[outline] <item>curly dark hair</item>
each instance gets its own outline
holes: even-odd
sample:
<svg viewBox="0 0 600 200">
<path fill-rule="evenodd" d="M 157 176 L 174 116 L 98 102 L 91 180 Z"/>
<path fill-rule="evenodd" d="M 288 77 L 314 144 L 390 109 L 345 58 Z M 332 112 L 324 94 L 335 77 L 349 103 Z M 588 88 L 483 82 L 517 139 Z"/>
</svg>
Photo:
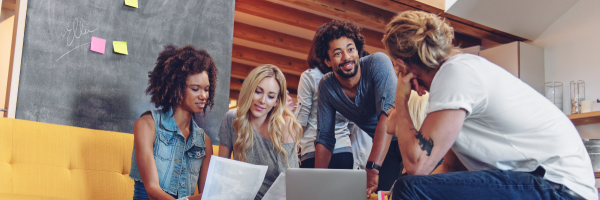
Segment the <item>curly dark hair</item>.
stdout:
<svg viewBox="0 0 600 200">
<path fill-rule="evenodd" d="M 329 49 L 329 42 L 335 39 L 338 39 L 344 36 L 354 41 L 356 48 L 357 52 L 362 52 L 365 41 L 364 36 L 360 32 L 361 28 L 350 21 L 344 20 L 334 20 L 331 22 L 326 24 L 322 31 L 321 31 L 315 36 L 314 43 L 316 56 L 320 61 L 323 66 L 318 68 L 322 71 L 330 71 L 330 69 L 325 70 L 321 70 L 322 67 L 327 67 L 324 63 L 326 60 L 329 61 L 329 56 L 327 52 Z"/>
<path fill-rule="evenodd" d="M 192 75 L 206 71 L 210 82 L 209 91 L 209 96 L 204 109 L 205 114 L 209 106 L 211 111 L 214 104 L 215 91 L 217 80 L 217 75 L 218 71 L 213 60 L 205 50 L 200 49 L 196 49 L 192 46 L 186 46 L 181 48 L 171 45 L 167 45 L 159 55 L 154 69 L 149 76 L 149 85 L 145 93 L 151 96 L 151 102 L 158 108 L 162 108 L 162 111 L 165 112 L 172 108 L 174 109 L 184 98 L 187 78 Z"/>
</svg>

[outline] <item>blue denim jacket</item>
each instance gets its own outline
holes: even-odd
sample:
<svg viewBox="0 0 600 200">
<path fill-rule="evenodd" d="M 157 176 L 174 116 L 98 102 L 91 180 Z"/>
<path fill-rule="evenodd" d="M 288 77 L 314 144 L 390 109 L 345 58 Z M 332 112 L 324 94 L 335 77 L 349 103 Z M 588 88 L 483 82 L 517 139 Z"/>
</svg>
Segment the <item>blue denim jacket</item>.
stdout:
<svg viewBox="0 0 600 200">
<path fill-rule="evenodd" d="M 187 142 L 175 122 L 171 108 L 168 112 L 164 113 L 159 110 L 155 110 L 151 111 L 155 124 L 155 141 L 153 145 L 154 157 L 159 179 L 159 185 L 167 193 L 181 197 L 190 196 L 194 194 L 198 180 L 203 159 L 205 156 L 205 134 L 203 129 L 199 128 L 192 119 L 192 130 Z M 135 145 L 132 154 L 130 178 L 136 181 L 142 181 L 136 161 Z"/>
</svg>

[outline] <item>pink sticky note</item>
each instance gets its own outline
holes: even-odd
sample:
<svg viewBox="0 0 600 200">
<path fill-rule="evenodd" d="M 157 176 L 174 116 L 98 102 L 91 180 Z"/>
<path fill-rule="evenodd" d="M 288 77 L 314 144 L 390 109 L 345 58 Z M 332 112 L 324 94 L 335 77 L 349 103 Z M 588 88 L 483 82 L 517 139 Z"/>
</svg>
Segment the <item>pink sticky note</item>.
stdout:
<svg viewBox="0 0 600 200">
<path fill-rule="evenodd" d="M 106 41 L 107 40 L 92 36 L 91 39 L 91 43 L 90 50 L 99 53 L 104 54 L 105 52 L 105 47 Z"/>
</svg>

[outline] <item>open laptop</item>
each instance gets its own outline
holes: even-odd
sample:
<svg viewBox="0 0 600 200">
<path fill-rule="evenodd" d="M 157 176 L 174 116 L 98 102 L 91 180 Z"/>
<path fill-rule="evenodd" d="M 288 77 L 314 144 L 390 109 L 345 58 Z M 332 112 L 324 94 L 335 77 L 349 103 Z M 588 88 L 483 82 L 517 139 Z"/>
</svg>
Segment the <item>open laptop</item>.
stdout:
<svg viewBox="0 0 600 200">
<path fill-rule="evenodd" d="M 288 168 L 286 171 L 286 200 L 314 200 L 318 199 L 329 200 L 365 200 L 366 196 L 366 170 L 334 169 L 314 169 Z"/>
</svg>

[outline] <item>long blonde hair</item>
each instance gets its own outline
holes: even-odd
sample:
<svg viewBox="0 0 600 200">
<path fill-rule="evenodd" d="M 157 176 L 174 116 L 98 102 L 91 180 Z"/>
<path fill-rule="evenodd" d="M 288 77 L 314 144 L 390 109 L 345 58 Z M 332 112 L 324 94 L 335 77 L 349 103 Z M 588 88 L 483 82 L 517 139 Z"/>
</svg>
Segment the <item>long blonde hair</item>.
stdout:
<svg viewBox="0 0 600 200">
<path fill-rule="evenodd" d="M 237 138 L 233 145 L 233 151 L 236 152 L 234 159 L 247 162 L 246 150 L 252 147 L 253 143 L 253 126 L 250 120 L 252 100 L 255 91 L 260 81 L 268 77 L 274 77 L 279 84 L 280 90 L 277 98 L 278 100 L 276 104 L 268 114 L 268 133 L 275 149 L 278 151 L 280 156 L 284 156 L 287 165 L 289 168 L 288 158 L 288 154 L 282 146 L 281 143 L 283 137 L 283 133 L 286 126 L 285 121 L 285 117 L 289 117 L 290 120 L 287 132 L 295 139 L 294 150 L 289 153 L 293 153 L 298 146 L 303 133 L 302 128 L 295 118 L 292 112 L 286 106 L 286 80 L 280 69 L 274 65 L 266 64 L 258 67 L 251 71 L 247 77 L 243 82 L 238 101 L 237 117 L 233 122 L 233 126 L 236 131 Z"/>
<path fill-rule="evenodd" d="M 406 11 L 400 13 L 395 17 L 391 21 L 386 27 L 382 41 L 386 49 L 394 62 L 405 69 L 405 65 L 396 61 L 400 59 L 407 63 L 412 63 L 427 71 L 438 68 L 445 59 L 450 55 L 461 51 L 451 43 L 454 38 L 454 30 L 445 20 L 434 14 L 421 11 Z"/>
</svg>

